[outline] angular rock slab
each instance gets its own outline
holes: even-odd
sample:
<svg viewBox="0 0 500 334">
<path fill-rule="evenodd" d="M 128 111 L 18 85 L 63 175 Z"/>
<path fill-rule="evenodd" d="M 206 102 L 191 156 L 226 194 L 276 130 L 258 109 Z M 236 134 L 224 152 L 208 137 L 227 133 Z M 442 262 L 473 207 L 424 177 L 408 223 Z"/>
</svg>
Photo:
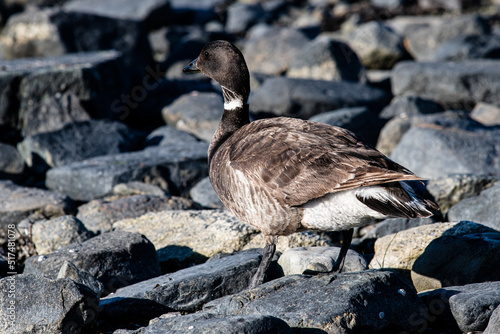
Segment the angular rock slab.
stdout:
<svg viewBox="0 0 500 334">
<path fill-rule="evenodd" d="M 88 201 L 111 194 L 116 184 L 132 181 L 145 181 L 149 183 L 158 184 L 173 194 L 180 194 L 188 191 L 188 188 L 194 184 L 200 179 L 208 175 L 207 158 L 208 143 L 197 142 L 184 145 L 153 147 L 142 151 L 91 158 L 81 162 L 51 169 L 47 173 L 46 184 L 49 189 L 56 189 L 74 199 L 84 201 Z"/>
<path fill-rule="evenodd" d="M 25 273 L 31 273 L 52 278 L 57 277 L 60 269 L 66 261 L 73 263 L 78 269 L 85 270 L 103 283 L 108 293 L 114 291 L 118 288 L 154 277 L 160 274 L 160 269 L 154 246 L 142 234 L 116 231 L 102 234 L 79 244 L 72 244 L 64 247 L 55 252 L 49 254 L 30 257 L 25 262 Z"/>
<path fill-rule="evenodd" d="M 66 278 L 54 280 L 27 274 L 22 274 L 1 279 L 0 284 L 0 320 L 2 332 L 15 334 L 28 333 L 60 333 L 93 332 L 98 311 L 98 299 L 92 291 L 83 285 L 75 283 L 73 280 Z"/>
<path fill-rule="evenodd" d="M 278 263 L 281 267 L 285 275 L 301 274 L 307 269 L 322 272 L 330 272 L 340 252 L 340 247 L 300 247 L 288 249 L 280 256 Z M 361 271 L 367 269 L 368 265 L 365 259 L 359 254 L 353 250 L 349 250 L 346 257 L 343 272 L 352 272 Z"/>
<path fill-rule="evenodd" d="M 343 81 L 339 82 L 316 80 L 277 77 L 266 80 L 260 88 L 250 96 L 250 109 L 256 113 L 270 113 L 280 116 L 288 116 L 304 118 L 308 118 L 319 113 L 346 107 L 363 106 L 367 106 L 374 111 L 378 111 L 390 102 L 390 97 L 385 91 L 357 83 Z"/>
<path fill-rule="evenodd" d="M 493 127 L 489 128 L 464 129 L 457 126 L 442 126 L 431 124 L 421 124 L 409 129 L 392 152 L 391 158 L 409 169 L 417 175 L 424 178 L 440 178 L 452 174 L 500 175 L 500 170 L 500 129 Z"/>
<path fill-rule="evenodd" d="M 143 322 L 170 311 L 179 311 L 192 312 L 200 309 L 203 305 L 212 300 L 227 295 L 237 293 L 247 288 L 253 275 L 256 271 L 261 257 L 258 251 L 246 251 L 185 269 L 138 283 L 118 290 L 113 294 L 101 299 L 100 306 L 102 310 L 101 317 L 107 321 L 114 322 L 123 319 L 134 319 L 139 322 Z"/>
<path fill-rule="evenodd" d="M 416 227 L 377 239 L 375 246 L 375 255 L 370 264 L 370 268 L 388 268 L 410 270 L 413 283 L 417 291 L 439 288 L 447 286 L 480 282 L 482 277 L 487 280 L 497 277 L 500 273 L 497 269 L 499 265 L 495 263 L 497 254 L 500 250 L 500 233 L 488 227 L 470 222 L 463 221 L 458 223 L 438 223 Z"/>
<path fill-rule="evenodd" d="M 74 122 L 67 124 L 61 129 L 55 131 L 37 134 L 33 136 L 26 137 L 23 141 L 18 144 L 18 148 L 26 163 L 30 167 L 38 168 L 41 172 L 45 172 L 44 168 L 50 168 L 65 165 L 71 163 L 80 161 L 97 156 L 130 151 L 139 148 L 139 144 L 143 137 L 122 123 L 105 120 L 87 120 L 89 121 Z"/>
<path fill-rule="evenodd" d="M 490 319 L 486 328 L 483 334 L 495 334 L 500 332 L 500 307 L 499 305 L 491 315 Z"/>
<path fill-rule="evenodd" d="M 291 334 L 295 333 L 285 322 L 274 317 L 257 315 L 233 316 L 222 317 L 204 312 L 197 313 L 180 316 L 154 319 L 149 326 L 133 331 L 115 331 L 114 334 L 151 334 L 158 333 L 181 334 L 196 334 L 200 333 L 207 334 L 223 334 L 246 333 L 273 334 Z"/>
<path fill-rule="evenodd" d="M 148 237 L 157 249 L 160 262 L 170 262 L 174 268 L 184 262 L 192 264 L 201 262 L 219 253 L 230 253 L 242 250 L 259 231 L 254 228 L 242 222 L 228 211 L 202 210 L 171 210 L 145 214 L 138 218 L 124 219 L 113 224 L 113 230 L 142 233 Z"/>
<path fill-rule="evenodd" d="M 449 220 L 455 220 L 459 219 L 468 220 L 474 219 L 476 222 L 500 231 L 500 216 L 499 212 L 500 206 L 500 184 L 497 184 L 483 191 L 477 196 L 467 198 L 459 202 L 450 208 L 448 214 Z"/>
<path fill-rule="evenodd" d="M 495 322 L 495 310 L 500 304 L 500 281 L 481 283 L 460 286 L 452 286 L 421 293 L 418 295 L 428 307 L 430 314 L 429 320 L 432 327 L 439 330 L 451 331 L 467 333 L 470 332 L 483 332 L 487 327 L 489 322 Z"/>
<path fill-rule="evenodd" d="M 155 212 L 167 210 L 186 210 L 192 208 L 192 202 L 182 197 L 168 196 L 137 195 L 116 199 L 106 199 L 94 200 L 80 206 L 78 210 L 77 218 L 81 220 L 87 229 L 97 233 L 102 233 L 111 231 L 114 223 L 120 220 L 130 218 L 135 218 L 143 215 L 149 212 Z"/>
<path fill-rule="evenodd" d="M 500 60 L 468 60 L 460 62 L 412 62 L 408 61 L 397 63 L 392 72 L 391 79 L 394 95 L 415 95 L 440 102 L 449 108 L 466 109 L 472 109 L 477 102 L 485 102 L 500 105 Z"/>
<path fill-rule="evenodd" d="M 253 289 L 215 300 L 205 305 L 204 310 L 210 313 L 222 315 L 250 315 L 255 314 L 271 316 L 283 319 L 291 328 L 312 329 L 321 330 L 327 333 L 353 333 L 360 332 L 367 333 L 384 332 L 384 330 L 412 330 L 410 318 L 423 306 L 413 289 L 402 281 L 393 272 L 373 271 L 338 274 L 323 276 L 289 276 L 272 281 Z"/>
<path fill-rule="evenodd" d="M 28 217 L 33 214 L 40 214 L 46 217 L 56 217 L 71 213 L 74 209 L 70 201 L 67 197 L 57 193 L 37 188 L 32 188 L 19 186 L 10 181 L 0 181 L 0 225 L 2 228 L 8 224 L 16 224 L 23 219 Z"/>
</svg>

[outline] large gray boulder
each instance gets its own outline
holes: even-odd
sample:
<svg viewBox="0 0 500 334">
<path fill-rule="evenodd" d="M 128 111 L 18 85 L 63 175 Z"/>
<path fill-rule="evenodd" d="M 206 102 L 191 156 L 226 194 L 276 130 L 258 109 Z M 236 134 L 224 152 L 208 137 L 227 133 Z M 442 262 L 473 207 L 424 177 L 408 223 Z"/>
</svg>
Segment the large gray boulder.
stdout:
<svg viewBox="0 0 500 334">
<path fill-rule="evenodd" d="M 331 333 L 352 333 L 360 331 L 365 333 L 390 331 L 411 331 L 417 329 L 412 327 L 416 325 L 409 319 L 414 319 L 422 305 L 412 287 L 406 284 L 393 273 L 388 271 L 365 271 L 363 272 L 349 273 L 320 276 L 311 276 L 293 275 L 272 281 L 253 289 L 215 300 L 205 305 L 204 310 L 211 313 L 222 315 L 251 315 L 255 314 L 272 316 L 284 320 L 290 327 L 302 330 L 313 329 Z"/>
<path fill-rule="evenodd" d="M 63 264 L 68 261 L 74 264 L 77 268 L 88 272 L 104 284 L 107 293 L 113 292 L 118 288 L 148 279 L 160 275 L 160 269 L 155 249 L 152 243 L 142 235 L 137 233 L 117 232 L 105 233 L 81 243 L 75 243 L 61 248 L 57 251 L 49 254 L 30 257 L 25 262 L 25 273 L 35 274 L 52 278 L 56 278 Z"/>
<path fill-rule="evenodd" d="M 385 91 L 358 83 L 342 81 L 338 82 L 280 77 L 267 79 L 260 88 L 250 96 L 250 109 L 256 113 L 273 114 L 279 116 L 285 116 L 307 118 L 320 113 L 346 107 L 367 106 L 374 111 L 378 111 L 390 101 L 390 97 Z"/>
<path fill-rule="evenodd" d="M 68 278 L 56 279 L 51 279 L 28 274 L 23 274 L 0 279 L 0 297 L 2 301 L 0 308 L 0 321 L 2 325 L 2 331 L 13 334 L 32 333 L 56 333 L 69 334 L 77 332 L 85 332 L 90 333 L 94 331 L 98 312 L 98 298 L 90 289 L 83 285 L 79 284 Z"/>
<path fill-rule="evenodd" d="M 49 168 L 56 167 L 80 161 L 97 156 L 130 151 L 137 149 L 142 139 L 141 135 L 124 124 L 116 121 L 100 120 L 90 120 L 86 121 L 68 123 L 62 128 L 56 131 L 41 133 L 26 137 L 23 141 L 18 144 L 18 148 L 25 161 L 28 166 L 41 172 L 45 172 Z"/>
<path fill-rule="evenodd" d="M 52 169 L 47 172 L 46 184 L 49 189 L 56 189 L 74 199 L 84 201 L 88 201 L 111 194 L 115 185 L 131 181 L 143 181 L 159 185 L 173 194 L 180 194 L 187 193 L 192 185 L 208 174 L 207 157 L 208 144 L 200 141 L 195 143 L 187 143 L 182 145 L 151 147 L 142 151 L 110 155 L 93 158 Z"/>
<path fill-rule="evenodd" d="M 107 322 L 113 323 L 120 322 L 125 318 L 132 321 L 143 322 L 165 313 L 174 311 L 191 312 L 198 310 L 205 304 L 210 301 L 227 295 L 236 293 L 246 289 L 253 275 L 257 269 L 261 256 L 257 251 L 248 251 L 214 260 L 206 263 L 181 270 L 171 274 L 164 275 L 119 289 L 113 294 L 101 299 L 100 304 L 101 312 L 100 317 Z"/>
<path fill-rule="evenodd" d="M 477 102 L 485 102 L 499 105 L 500 101 L 500 60 L 481 60 L 467 60 L 459 62 L 420 62 L 406 61 L 398 63 L 393 69 L 391 77 L 393 94 L 397 96 L 402 95 L 415 95 L 442 103 L 445 107 L 461 109 L 472 109 Z"/>
<path fill-rule="evenodd" d="M 453 206 L 452 206 L 448 212 L 448 220 L 473 220 L 476 222 L 500 231 L 500 217 L 499 213 L 500 203 L 500 183 L 499 185 L 495 185 L 483 191 L 478 195 L 464 199 Z"/>
</svg>

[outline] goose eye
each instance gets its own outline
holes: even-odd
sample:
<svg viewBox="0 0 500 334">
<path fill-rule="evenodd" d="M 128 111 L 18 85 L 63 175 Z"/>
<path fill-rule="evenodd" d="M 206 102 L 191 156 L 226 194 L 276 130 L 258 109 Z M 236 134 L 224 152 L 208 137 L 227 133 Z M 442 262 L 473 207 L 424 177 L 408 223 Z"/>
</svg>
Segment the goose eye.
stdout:
<svg viewBox="0 0 500 334">
<path fill-rule="evenodd" d="M 206 57 L 210 56 L 209 55 L 209 54 L 206 50 L 204 53 L 205 58 Z"/>
</svg>

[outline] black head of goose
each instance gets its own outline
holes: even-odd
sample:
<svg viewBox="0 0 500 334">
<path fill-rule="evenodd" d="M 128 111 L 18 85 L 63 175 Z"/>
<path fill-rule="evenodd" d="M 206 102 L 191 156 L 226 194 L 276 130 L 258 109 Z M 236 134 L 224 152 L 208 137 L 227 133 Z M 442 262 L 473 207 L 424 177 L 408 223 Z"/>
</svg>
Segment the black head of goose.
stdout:
<svg viewBox="0 0 500 334">
<path fill-rule="evenodd" d="M 211 141 L 209 148 L 209 175 L 214 189 L 227 208 L 243 221 L 258 228 L 264 235 L 266 242 L 261 263 L 249 287 L 255 287 L 263 282 L 265 274 L 275 252 L 277 237 L 303 230 L 342 231 L 343 241 L 340 253 L 332 271 L 341 272 L 351 241 L 354 227 L 364 226 L 389 217 L 428 217 L 438 210 L 437 204 L 427 195 L 419 190 L 420 179 L 407 169 L 391 160 L 347 130 L 337 127 L 311 121 L 282 117 L 250 121 L 248 116 L 249 74 L 243 55 L 234 45 L 226 41 L 214 41 L 207 44 L 196 59 L 184 68 L 185 73 L 200 72 L 221 84 L 224 100 L 224 110 L 221 121 Z"/>
</svg>

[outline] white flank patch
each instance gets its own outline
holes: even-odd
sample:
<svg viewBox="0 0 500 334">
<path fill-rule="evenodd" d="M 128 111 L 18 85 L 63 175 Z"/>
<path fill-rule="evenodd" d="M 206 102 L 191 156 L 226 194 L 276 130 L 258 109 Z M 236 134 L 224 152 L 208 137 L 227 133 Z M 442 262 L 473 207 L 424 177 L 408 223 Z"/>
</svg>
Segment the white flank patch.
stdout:
<svg viewBox="0 0 500 334">
<path fill-rule="evenodd" d="M 233 110 L 238 109 L 243 107 L 243 103 L 241 100 L 235 99 L 229 102 L 224 103 L 224 110 Z"/>
</svg>

